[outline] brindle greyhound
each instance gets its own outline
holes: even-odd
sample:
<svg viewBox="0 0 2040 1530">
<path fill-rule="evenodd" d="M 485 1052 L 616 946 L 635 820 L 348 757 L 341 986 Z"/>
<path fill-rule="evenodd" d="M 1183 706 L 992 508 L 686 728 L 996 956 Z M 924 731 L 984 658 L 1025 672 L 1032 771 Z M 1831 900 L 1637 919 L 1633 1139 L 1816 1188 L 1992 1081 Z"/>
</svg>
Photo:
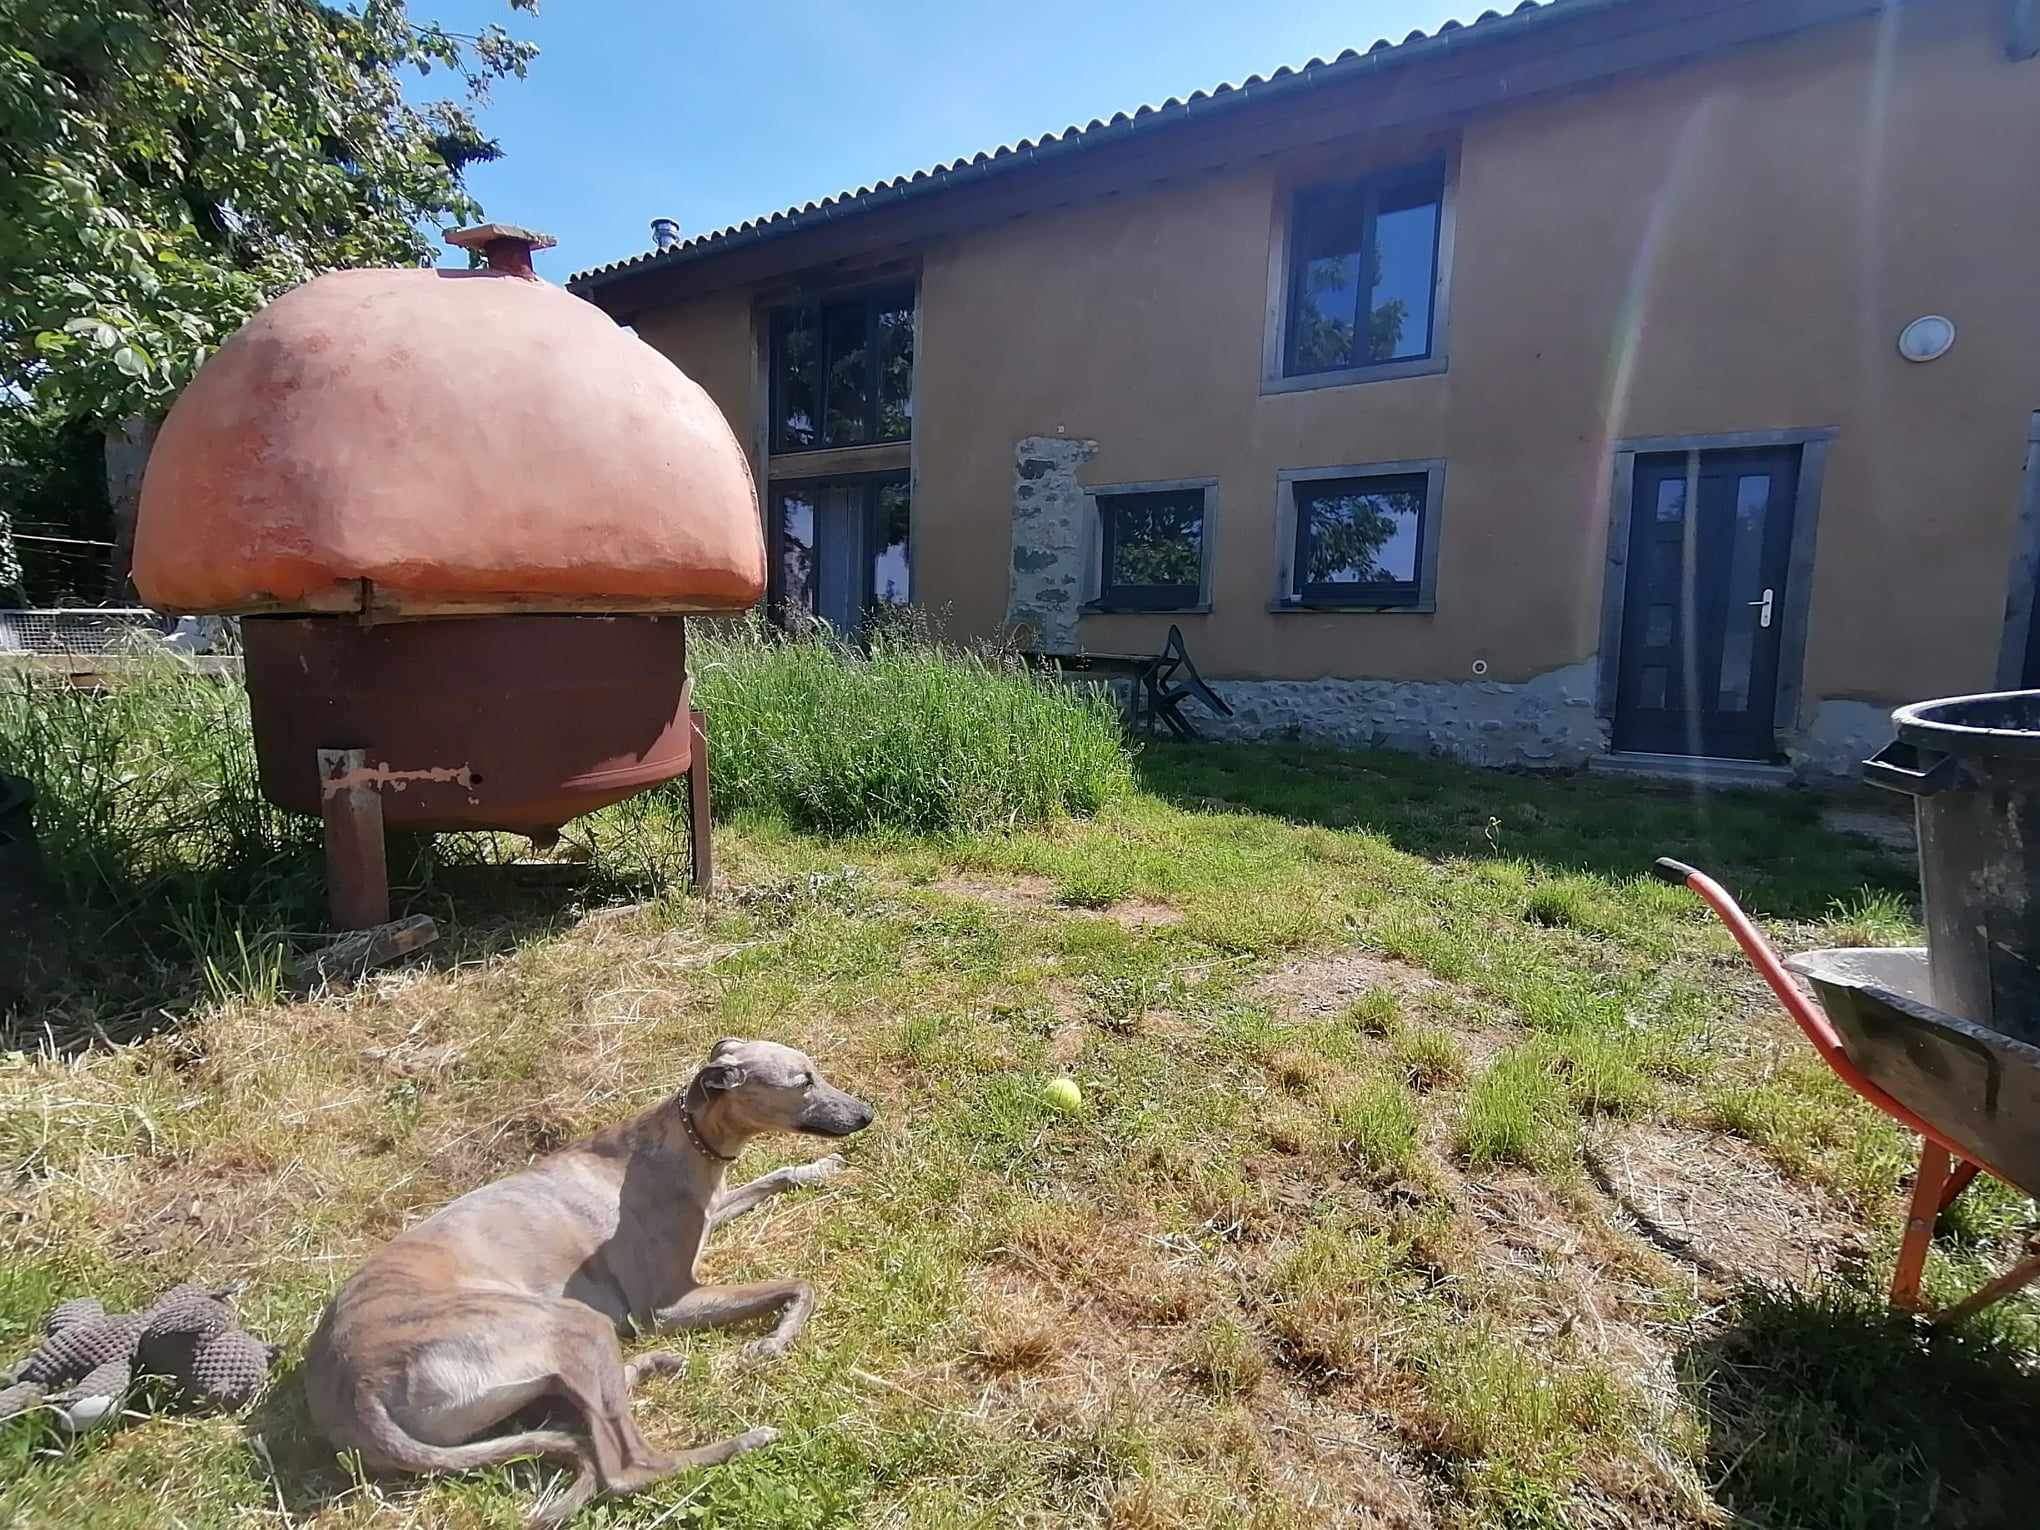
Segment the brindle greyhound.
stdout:
<svg viewBox="0 0 2040 1530">
<path fill-rule="evenodd" d="M 751 1358 L 782 1355 L 813 1312 L 814 1291 L 803 1279 L 720 1286 L 698 1284 L 696 1266 L 709 1231 L 784 1190 L 841 1173 L 840 1155 L 778 1169 L 736 1189 L 723 1189 L 724 1170 L 753 1138 L 780 1130 L 842 1138 L 868 1125 L 871 1106 L 825 1082 L 808 1056 L 782 1045 L 725 1038 L 683 1092 L 631 1121 L 615 1126 L 452 1202 L 381 1249 L 334 1297 L 308 1349 L 304 1372 L 312 1421 L 327 1438 L 377 1470 L 438 1472 L 474 1469 L 532 1455 L 573 1463 L 578 1475 L 560 1500 L 532 1516 L 535 1524 L 559 1524 L 601 1491 L 625 1495 L 681 1469 L 724 1462 L 778 1437 L 765 1427 L 670 1456 L 650 1448 L 634 1426 L 628 1401 L 638 1379 L 681 1368 L 683 1358 L 665 1350 L 622 1362 L 618 1330 L 680 1332 L 780 1314 L 773 1331 L 745 1348 Z M 531 1428 L 483 1440 L 476 1436 L 544 1397 L 563 1401 L 581 1415 L 588 1438 L 560 1428 Z"/>
</svg>

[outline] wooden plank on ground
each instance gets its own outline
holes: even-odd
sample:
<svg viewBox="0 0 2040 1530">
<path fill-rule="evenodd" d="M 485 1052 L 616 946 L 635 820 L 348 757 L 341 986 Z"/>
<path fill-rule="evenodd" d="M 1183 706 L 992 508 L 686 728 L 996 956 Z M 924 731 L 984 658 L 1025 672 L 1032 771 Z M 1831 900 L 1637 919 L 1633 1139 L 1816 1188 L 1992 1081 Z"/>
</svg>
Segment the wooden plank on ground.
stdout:
<svg viewBox="0 0 2040 1530">
<path fill-rule="evenodd" d="M 312 952 L 295 963 L 288 974 L 293 987 L 302 990 L 355 982 L 369 970 L 436 942 L 438 933 L 434 919 L 421 913 L 351 933 Z"/>
</svg>

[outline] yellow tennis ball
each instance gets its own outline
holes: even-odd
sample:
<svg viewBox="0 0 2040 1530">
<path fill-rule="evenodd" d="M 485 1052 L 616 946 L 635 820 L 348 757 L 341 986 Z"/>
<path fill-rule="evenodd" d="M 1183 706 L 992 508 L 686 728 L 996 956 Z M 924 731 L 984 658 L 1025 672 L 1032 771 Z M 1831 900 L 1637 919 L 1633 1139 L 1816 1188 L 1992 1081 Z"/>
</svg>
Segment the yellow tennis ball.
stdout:
<svg viewBox="0 0 2040 1530">
<path fill-rule="evenodd" d="M 1043 1089 L 1043 1099 L 1050 1108 L 1060 1114 L 1073 1116 L 1083 1108 L 1083 1097 L 1080 1087 L 1073 1079 L 1063 1076 L 1051 1080 Z"/>
</svg>

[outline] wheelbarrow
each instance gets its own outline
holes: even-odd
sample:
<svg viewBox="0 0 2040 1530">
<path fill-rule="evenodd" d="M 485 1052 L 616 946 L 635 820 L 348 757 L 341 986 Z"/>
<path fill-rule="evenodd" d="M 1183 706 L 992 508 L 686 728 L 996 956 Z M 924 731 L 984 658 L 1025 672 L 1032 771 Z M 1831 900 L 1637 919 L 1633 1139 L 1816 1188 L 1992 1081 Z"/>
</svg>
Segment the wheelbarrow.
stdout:
<svg viewBox="0 0 2040 1530">
<path fill-rule="evenodd" d="M 1714 910 L 1821 1057 L 1858 1095 L 1922 1138 L 1922 1150 L 1890 1293 L 1893 1307 L 1923 1313 L 1920 1283 L 1936 1220 L 1983 1172 L 2029 1195 L 2040 1195 L 2040 1047 L 1936 1009 L 1926 948 L 1815 950 L 1782 961 L 1730 894 L 1696 869 L 1668 857 L 1655 862 L 1654 875 L 1692 890 Z M 1937 1326 L 1958 1322 L 2040 1280 L 2040 1251 L 2035 1251 L 1963 1300 L 1929 1317 Z M 1820 993 L 1817 1003 L 1796 983 L 1794 974 L 1807 978 Z"/>
</svg>

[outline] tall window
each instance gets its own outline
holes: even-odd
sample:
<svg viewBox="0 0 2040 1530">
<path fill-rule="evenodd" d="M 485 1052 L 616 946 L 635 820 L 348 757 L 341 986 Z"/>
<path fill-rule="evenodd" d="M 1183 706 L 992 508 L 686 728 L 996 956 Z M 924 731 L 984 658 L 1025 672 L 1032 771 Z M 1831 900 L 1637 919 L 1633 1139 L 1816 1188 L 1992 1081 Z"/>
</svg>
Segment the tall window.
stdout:
<svg viewBox="0 0 2040 1530">
<path fill-rule="evenodd" d="M 817 617 L 844 634 L 855 633 L 876 608 L 906 605 L 910 600 L 910 543 L 911 491 L 907 476 L 890 474 L 795 482 L 774 486 L 770 495 L 769 606 L 776 618 L 792 626 Z"/>
<path fill-rule="evenodd" d="M 770 319 L 770 369 L 772 400 L 771 452 L 783 453 L 904 441 L 911 437 L 914 352 L 914 293 L 909 286 L 777 308 Z"/>
<path fill-rule="evenodd" d="M 1098 516 L 1098 606 L 1105 609 L 1152 610 L 1184 609 L 1202 604 L 1206 553 L 1208 487 L 1198 485 L 1168 490 L 1099 493 L 1094 497 Z"/>
<path fill-rule="evenodd" d="M 1432 165 L 1356 181 L 1308 187 L 1296 194 L 1290 207 L 1288 301 L 1285 319 L 1284 376 L 1295 377 L 1420 360 L 1432 355 L 1439 238 L 1444 190 L 1444 167 Z"/>
</svg>

